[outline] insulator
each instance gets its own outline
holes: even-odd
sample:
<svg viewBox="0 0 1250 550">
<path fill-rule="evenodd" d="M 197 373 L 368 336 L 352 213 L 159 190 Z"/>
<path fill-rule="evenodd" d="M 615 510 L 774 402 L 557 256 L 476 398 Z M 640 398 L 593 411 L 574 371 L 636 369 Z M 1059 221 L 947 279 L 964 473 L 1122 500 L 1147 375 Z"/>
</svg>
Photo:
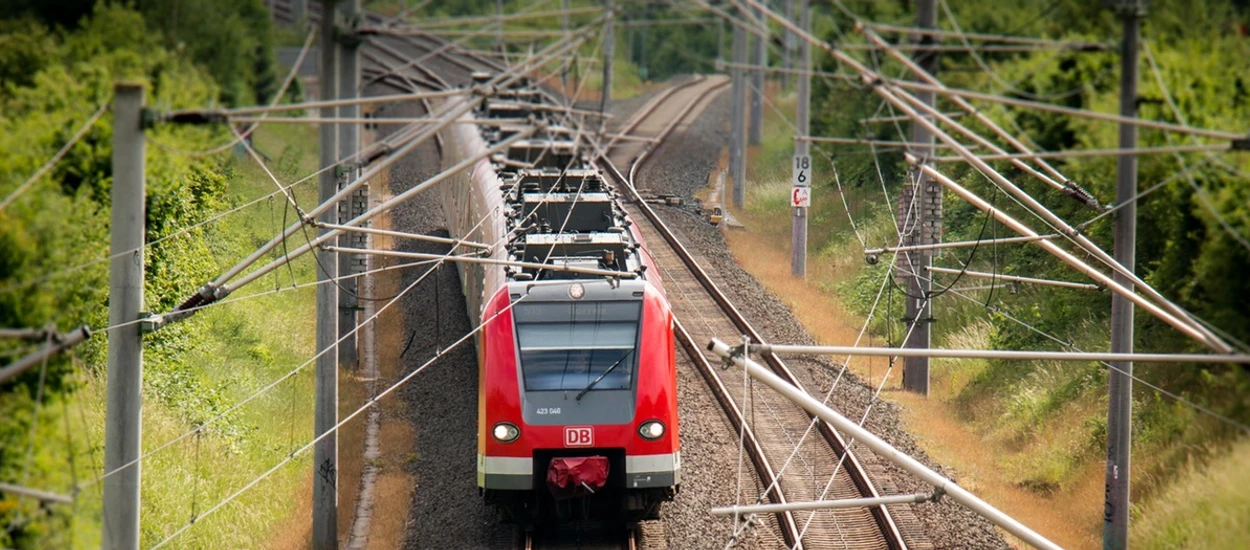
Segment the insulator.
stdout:
<svg viewBox="0 0 1250 550">
<path fill-rule="evenodd" d="M 1093 195 L 1072 181 L 1070 180 L 1064 182 L 1062 192 L 1077 201 L 1095 210 L 1102 211 L 1102 207 Z"/>
</svg>

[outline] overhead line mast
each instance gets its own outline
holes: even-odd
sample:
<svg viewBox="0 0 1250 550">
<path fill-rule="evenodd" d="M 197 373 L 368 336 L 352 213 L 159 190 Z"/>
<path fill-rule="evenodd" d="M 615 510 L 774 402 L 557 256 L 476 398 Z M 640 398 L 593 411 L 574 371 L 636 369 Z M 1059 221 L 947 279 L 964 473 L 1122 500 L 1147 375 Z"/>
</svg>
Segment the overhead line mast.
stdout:
<svg viewBox="0 0 1250 550">
<path fill-rule="evenodd" d="M 902 232 L 902 244 L 907 246 L 940 244 L 942 221 L 942 191 L 940 186 L 925 174 L 923 166 L 929 164 L 934 148 L 934 136 L 924 125 L 912 122 L 912 136 L 913 150 L 922 163 L 915 167 L 898 200 L 898 225 Z M 905 301 L 906 339 L 903 348 L 926 349 L 931 346 L 932 301 L 930 297 L 932 290 L 932 279 L 921 276 L 927 273 L 937 249 L 928 248 L 904 253 L 902 260 L 912 275 L 905 278 L 908 291 Z M 922 356 L 904 358 L 903 389 L 927 396 L 929 392 L 929 358 Z M 936 28 L 937 10 L 936 0 L 917 0 L 917 26 L 923 29 Z M 937 52 L 921 47 L 915 54 L 917 64 L 930 76 L 938 69 Z M 918 100 L 930 108 L 934 107 L 936 95 L 931 92 L 917 93 Z M 932 35 L 922 35 L 919 41 L 922 46 L 932 46 L 935 42 Z"/>
<path fill-rule="evenodd" d="M 319 438 L 314 447 L 312 510 L 312 546 L 314 550 L 333 550 L 337 548 L 338 464 L 337 433 L 330 431 L 338 422 L 338 358 L 337 349 L 339 312 L 338 307 L 339 290 L 336 285 L 318 284 L 316 291 L 316 349 L 318 353 L 314 380 L 314 435 Z M 333 100 L 337 93 L 337 56 L 335 4 L 337 0 L 322 0 L 319 84 L 321 100 Z M 320 127 L 320 168 L 326 169 L 337 164 L 337 127 L 326 123 Z M 336 253 L 325 249 L 316 250 L 318 283 L 338 278 L 339 265 Z M 338 179 L 333 170 L 324 170 L 319 176 L 319 203 L 324 205 L 338 194 Z M 317 220 L 323 223 L 338 223 L 338 209 L 332 205 L 319 214 Z M 332 118 L 337 115 L 334 107 L 322 107 L 321 118 Z M 324 236 L 330 231 L 320 227 L 317 234 Z"/>
<path fill-rule="evenodd" d="M 810 160 L 810 129 L 811 43 L 805 40 L 800 45 L 800 65 L 805 72 L 797 77 L 795 162 L 800 163 L 806 161 L 808 165 L 808 183 L 809 187 L 814 167 Z M 808 230 L 808 208 L 795 203 L 793 207 L 792 226 L 792 266 L 791 273 L 793 277 L 802 278 L 806 276 Z M 812 14 L 807 0 L 798 0 L 799 27 L 810 32 Z M 792 42 L 794 33 L 787 29 L 783 29 L 788 44 Z M 791 194 L 803 191 L 796 188 Z M 807 196 L 810 202 L 810 187 Z M 792 199 L 792 203 L 800 202 Z"/>
<path fill-rule="evenodd" d="M 980 172 L 1021 201 L 1035 214 L 1063 231 L 1072 242 L 1097 257 L 1110 268 L 1123 275 L 1126 271 L 1105 252 L 1004 176 L 958 143 L 955 139 L 928 120 L 908 103 L 914 103 L 927 112 L 942 118 L 936 109 L 929 108 L 901 89 L 903 85 L 885 78 L 840 50 L 799 29 L 770 10 L 764 10 L 767 16 L 790 28 L 800 36 L 827 51 L 837 60 L 859 73 L 861 81 L 871 86 L 873 91 L 910 116 L 949 145 L 955 146 L 957 151 Z M 1112 290 L 1125 295 L 1173 327 L 1218 352 L 1229 353 L 1233 348 L 1198 322 L 1187 312 L 1135 277 L 1134 281 L 1150 299 L 1143 299 L 1126 291 L 1119 285 L 1109 286 Z M 744 0 L 749 4 L 762 8 L 758 0 Z M 859 23 L 856 27 L 867 34 L 873 35 Z M 1190 129 L 1191 133 L 1204 130 Z M 952 121 L 948 124 L 961 127 Z M 941 87 L 929 87 L 936 90 Z"/>
<path fill-rule="evenodd" d="M 1107 460 L 1105 480 L 1104 525 L 1104 549 L 1115 550 L 1127 548 L 1129 527 L 1133 361 L 1116 361 L 1110 374 L 1107 431 Z M 1124 205 L 1115 216 L 1113 255 L 1116 261 L 1127 270 L 1128 274 L 1114 273 L 1115 282 L 1129 289 L 1133 288 L 1132 274 L 1135 270 L 1135 248 L 1137 212 L 1137 155 L 1122 155 L 1117 160 L 1116 202 Z M 1141 19 L 1145 14 L 1144 0 L 1113 0 L 1115 9 L 1123 23 L 1123 39 L 1121 53 L 1121 83 L 1120 116 L 1130 119 L 1137 118 L 1138 55 Z M 1111 352 L 1116 353 L 1133 353 L 1134 305 L 1121 295 L 1113 295 L 1111 303 Z M 1119 135 L 1120 148 L 1131 150 L 1137 147 L 1138 140 L 1137 125 L 1121 123 Z"/>
</svg>

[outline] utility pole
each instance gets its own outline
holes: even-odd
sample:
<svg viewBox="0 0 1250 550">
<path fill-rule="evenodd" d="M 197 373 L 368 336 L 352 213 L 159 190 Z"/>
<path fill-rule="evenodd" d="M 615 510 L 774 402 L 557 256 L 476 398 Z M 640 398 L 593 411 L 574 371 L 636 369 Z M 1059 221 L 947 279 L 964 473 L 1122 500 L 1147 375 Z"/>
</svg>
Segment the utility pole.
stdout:
<svg viewBox="0 0 1250 550">
<path fill-rule="evenodd" d="M 643 25 L 640 29 L 640 45 L 639 64 L 640 76 L 643 81 L 649 81 L 649 71 L 647 63 L 647 33 L 648 25 Z M 650 18 L 650 4 L 645 4 L 644 11 L 643 21 L 648 21 Z"/>
<path fill-rule="evenodd" d="M 719 62 L 724 60 L 723 51 L 723 37 L 724 23 L 723 19 L 716 17 L 717 31 L 717 51 L 716 60 Z"/>
<path fill-rule="evenodd" d="M 732 51 L 733 59 L 732 79 L 730 155 L 731 160 L 730 173 L 733 183 L 732 204 L 739 209 L 745 206 L 745 174 L 746 156 L 744 144 L 746 140 L 747 80 L 743 66 L 746 60 L 746 31 L 739 25 L 734 24 Z"/>
<path fill-rule="evenodd" d="M 801 47 L 801 65 L 804 71 L 797 79 L 796 128 L 800 138 L 810 138 L 810 86 L 811 54 L 810 43 L 803 39 Z M 792 227 L 792 276 L 805 279 L 806 271 L 808 221 L 807 207 L 795 206 L 793 210 Z M 811 13 L 808 4 L 808 0 L 799 0 L 800 28 L 806 32 L 810 32 Z M 797 139 L 795 143 L 795 158 L 810 158 L 810 142 L 806 139 Z M 812 171 L 808 170 L 808 185 L 810 185 Z M 793 9 L 792 3 L 787 0 L 787 7 Z M 787 39 L 793 34 L 786 30 Z"/>
<path fill-rule="evenodd" d="M 899 199 L 899 226 L 903 233 L 904 246 L 940 243 L 942 189 L 917 166 Z M 933 249 L 904 253 L 908 294 L 905 298 L 905 314 L 908 330 L 904 347 L 927 349 L 931 343 L 932 302 L 928 300 L 932 287 L 930 275 L 927 271 L 932 262 Z M 904 363 L 903 388 L 927 396 L 929 392 L 929 359 L 925 357 L 905 357 Z M 933 151 L 934 136 L 920 124 L 912 123 L 912 141 L 920 145 L 914 146 L 913 153 L 927 163 Z M 917 0 L 917 28 L 932 29 L 936 27 L 937 10 L 936 0 Z M 938 68 L 936 51 L 921 48 L 916 51 L 915 60 L 927 73 L 935 74 Z M 934 92 L 916 92 L 917 98 L 932 107 L 935 101 Z M 921 46 L 934 44 L 934 36 L 921 34 L 919 38 Z"/>
<path fill-rule="evenodd" d="M 614 55 L 614 47 L 615 43 L 614 32 L 614 21 L 615 13 L 613 0 L 606 0 L 605 5 L 605 22 L 603 50 L 604 54 L 603 75 L 602 79 L 603 89 L 601 96 L 601 103 L 600 112 L 606 112 L 607 103 L 611 100 L 612 67 Z"/>
<path fill-rule="evenodd" d="M 636 25 L 630 25 L 628 20 L 626 21 L 627 51 L 627 58 L 633 63 L 637 64 L 638 58 L 635 42 L 635 37 L 637 30 Z"/>
<path fill-rule="evenodd" d="M 115 87 L 112 165 L 113 175 L 111 195 L 109 325 L 119 327 L 109 331 L 104 472 L 116 472 L 103 480 L 103 527 L 102 548 L 106 550 L 138 549 L 140 541 L 140 511 L 143 353 L 141 327 L 133 321 L 139 320 L 144 301 L 145 181 L 145 138 L 141 121 L 146 89 L 137 83 L 117 83 Z"/>
<path fill-rule="evenodd" d="M 782 73 L 781 77 L 782 89 L 788 91 L 793 77 L 788 71 L 794 67 L 794 54 L 796 35 L 787 28 L 782 28 L 783 44 L 783 52 L 782 67 L 786 72 Z M 795 0 L 782 0 L 785 19 L 789 21 L 795 21 Z M 800 20 L 799 25 L 807 30 Z M 800 18 L 803 17 L 805 12 L 800 12 Z"/>
<path fill-rule="evenodd" d="M 339 6 L 346 24 L 336 44 L 339 55 L 339 98 L 352 100 L 358 96 L 359 79 L 359 40 L 355 32 L 359 16 L 360 0 L 341 0 Z M 339 282 L 338 356 L 339 368 L 355 371 L 358 365 L 358 351 L 356 334 L 357 316 L 360 306 L 357 296 L 359 279 L 354 277 Z M 336 170 L 340 187 L 346 182 L 354 180 L 357 166 L 355 156 L 359 149 L 359 126 L 355 124 L 338 124 L 338 158 L 348 159 L 340 170 Z M 355 217 L 367 210 L 368 187 L 365 186 L 339 205 L 339 224 Z M 338 272 L 344 276 L 356 273 L 361 258 L 358 254 L 339 253 Z M 366 234 L 357 232 L 345 232 L 338 239 L 339 246 L 345 248 L 364 248 Z M 359 119 L 360 115 L 360 105 L 346 105 L 338 108 L 338 116 L 342 118 Z"/>
<path fill-rule="evenodd" d="M 335 346 L 338 336 L 337 286 L 326 282 L 338 278 L 337 254 L 320 248 L 316 252 L 319 284 L 316 291 L 316 314 L 317 318 L 316 347 L 317 351 L 314 398 L 315 402 L 315 437 L 326 436 L 314 446 L 312 545 L 315 550 L 334 550 L 338 547 L 337 526 L 337 499 L 338 462 L 337 433 L 328 433 L 338 422 L 338 357 Z M 321 100 L 334 100 L 337 92 L 335 6 L 336 0 L 322 0 L 319 85 Z M 319 202 L 325 202 L 337 194 L 338 182 L 334 170 L 324 170 L 337 162 L 336 128 L 334 124 L 321 124 L 320 129 L 320 165 L 323 169 L 319 177 Z M 318 222 L 334 224 L 338 221 L 337 208 L 327 208 L 318 218 Z M 334 107 L 322 107 L 320 115 L 324 118 L 334 118 L 336 111 Z M 329 231 L 323 227 L 318 229 L 320 236 Z"/>
<path fill-rule="evenodd" d="M 759 145 L 762 132 L 762 105 L 764 89 L 764 67 L 766 63 L 766 53 L 767 37 L 752 34 L 752 45 L 751 62 L 755 67 L 751 74 L 749 144 L 754 145 Z M 758 19 L 764 22 L 766 29 L 767 21 L 761 10 L 756 9 L 755 13 Z"/>
<path fill-rule="evenodd" d="M 1133 363 L 1128 361 L 1113 362 L 1109 380 L 1108 436 L 1104 512 L 1104 548 L 1112 550 L 1127 548 L 1130 498 L 1132 383 Z M 1115 216 L 1113 258 L 1130 272 L 1135 271 L 1135 250 L 1137 203 L 1132 200 L 1137 191 L 1137 156 L 1123 154 L 1118 158 L 1116 204 L 1123 205 Z M 1143 0 L 1116 0 L 1114 6 L 1123 23 L 1123 37 L 1121 55 L 1121 86 L 1120 115 L 1127 118 L 1137 118 L 1138 54 L 1141 18 L 1146 14 Z M 1111 305 L 1111 353 L 1133 353 L 1134 305 L 1118 294 L 1113 294 Z M 1138 145 L 1136 125 L 1121 123 L 1118 143 L 1122 149 L 1133 149 Z M 1131 290 L 1133 282 L 1117 272 L 1114 276 L 1115 282 Z"/>
<path fill-rule="evenodd" d="M 504 52 L 503 41 L 503 0 L 496 0 L 496 23 L 495 46 L 496 51 L 500 52 Z"/>
<path fill-rule="evenodd" d="M 300 28 L 300 24 L 307 24 L 307 0 L 292 0 L 291 3 L 293 25 L 297 28 Z"/>
<path fill-rule="evenodd" d="M 571 0 L 562 0 L 562 18 L 561 18 L 563 37 L 567 39 L 570 28 L 570 17 L 569 13 Z M 563 64 L 561 70 L 561 85 L 564 93 L 568 93 L 568 64 Z"/>
</svg>

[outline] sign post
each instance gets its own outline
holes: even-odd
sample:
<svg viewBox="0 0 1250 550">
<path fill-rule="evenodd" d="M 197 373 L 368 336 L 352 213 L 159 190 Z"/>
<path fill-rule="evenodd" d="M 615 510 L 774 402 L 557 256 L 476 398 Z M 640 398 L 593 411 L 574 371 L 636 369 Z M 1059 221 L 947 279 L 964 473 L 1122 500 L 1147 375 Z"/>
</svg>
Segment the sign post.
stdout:
<svg viewBox="0 0 1250 550">
<path fill-rule="evenodd" d="M 806 255 L 807 225 L 806 212 L 811 203 L 811 197 L 812 165 L 810 155 L 804 154 L 797 154 L 793 156 L 792 173 L 791 205 L 794 210 L 794 222 L 792 226 L 792 275 L 796 277 L 804 277 L 806 270 Z"/>
</svg>

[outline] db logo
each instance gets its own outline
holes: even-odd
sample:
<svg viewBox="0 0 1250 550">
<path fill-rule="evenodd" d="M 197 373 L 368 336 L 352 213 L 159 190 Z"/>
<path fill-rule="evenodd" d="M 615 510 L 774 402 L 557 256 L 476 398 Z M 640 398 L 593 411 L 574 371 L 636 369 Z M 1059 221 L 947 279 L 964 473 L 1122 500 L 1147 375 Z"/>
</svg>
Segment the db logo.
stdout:
<svg viewBox="0 0 1250 550">
<path fill-rule="evenodd" d="M 565 432 L 564 443 L 566 447 L 588 447 L 593 446 L 593 429 L 589 426 L 571 426 L 565 428 Z"/>
</svg>

